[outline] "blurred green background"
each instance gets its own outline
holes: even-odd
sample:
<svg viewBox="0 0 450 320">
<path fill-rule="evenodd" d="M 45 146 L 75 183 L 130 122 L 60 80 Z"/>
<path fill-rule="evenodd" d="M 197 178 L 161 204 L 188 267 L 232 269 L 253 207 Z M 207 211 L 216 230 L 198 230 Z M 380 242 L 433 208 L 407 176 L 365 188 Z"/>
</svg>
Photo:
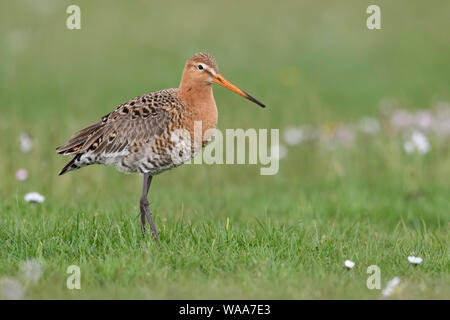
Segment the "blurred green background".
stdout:
<svg viewBox="0 0 450 320">
<path fill-rule="evenodd" d="M 219 297 L 306 298 L 377 298 L 381 293 L 365 288 L 365 267 L 378 263 L 387 277 L 400 275 L 409 280 L 398 298 L 449 298 L 448 242 L 450 178 L 449 137 L 429 136 L 432 151 L 424 155 L 408 154 L 403 149 L 405 133 L 392 128 L 389 114 L 397 110 L 429 110 L 450 100 L 450 1 L 221 1 L 81 1 L 34 0 L 1 2 L 0 8 L 0 210 L 0 276 L 17 276 L 21 261 L 38 257 L 46 270 L 40 283 L 28 289 L 25 298 L 71 297 L 84 298 L 132 297 L 159 298 Z M 94 166 L 58 178 L 57 172 L 70 159 L 55 155 L 55 149 L 77 130 L 92 123 L 128 99 L 163 88 L 178 87 L 185 61 L 198 51 L 207 51 L 216 58 L 221 74 L 268 105 L 265 110 L 220 87 L 213 90 L 219 110 L 218 128 L 279 128 L 282 145 L 284 128 L 308 124 L 322 132 L 333 131 L 340 124 L 354 124 L 364 117 L 376 118 L 382 128 L 376 135 L 358 135 L 350 147 L 325 148 L 319 141 L 287 147 L 276 176 L 259 176 L 259 166 L 184 166 L 155 178 L 150 193 L 151 205 L 162 233 L 163 251 L 140 243 L 138 205 L 141 177 L 123 175 L 110 168 Z M 73 294 L 64 288 L 65 267 L 75 262 L 90 273 L 85 283 L 89 288 Z M 367 30 L 367 5 L 378 4 L 381 8 L 382 30 Z M 76 3 L 81 9 L 81 30 L 66 29 L 67 5 Z M 31 206 L 23 201 L 24 193 L 35 190 L 47 196 L 44 204 Z M 342 275 L 342 260 L 353 257 L 360 263 L 355 276 Z M 31 153 L 21 153 L 18 138 L 23 131 L 30 135 L 34 144 Z M 424 257 L 424 263 L 411 274 L 406 257 L 414 252 Z M 29 179 L 20 183 L 13 177 L 18 168 L 27 168 Z M 224 226 L 229 217 L 237 240 L 231 244 Z M 104 242 L 95 245 L 98 231 Z M 318 257 L 315 252 L 320 245 L 325 249 Z M 217 251 L 208 251 L 215 240 Z M 142 258 L 144 248 L 152 253 Z"/>
</svg>

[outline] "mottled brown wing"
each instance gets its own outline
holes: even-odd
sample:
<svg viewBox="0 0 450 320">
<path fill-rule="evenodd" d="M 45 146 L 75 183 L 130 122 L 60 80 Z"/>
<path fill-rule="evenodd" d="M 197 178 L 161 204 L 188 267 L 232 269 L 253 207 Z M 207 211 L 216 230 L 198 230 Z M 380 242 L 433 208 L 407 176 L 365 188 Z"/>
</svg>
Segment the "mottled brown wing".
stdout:
<svg viewBox="0 0 450 320">
<path fill-rule="evenodd" d="M 176 89 L 169 89 L 148 94 L 129 101 L 121 105 L 114 111 L 103 117 L 101 121 L 86 128 L 80 131 L 64 145 L 57 149 L 58 153 L 66 155 L 76 155 L 89 152 L 93 155 L 109 154 L 121 152 L 125 149 L 133 146 L 147 143 L 156 137 L 161 135 L 167 128 L 171 120 L 178 115 L 181 107 L 181 103 L 176 97 Z"/>
<path fill-rule="evenodd" d="M 59 154 L 69 155 L 76 154 L 81 151 L 81 148 L 88 138 L 99 131 L 104 125 L 104 121 L 102 121 L 91 125 L 77 132 L 73 136 L 68 142 L 61 146 L 56 149 Z"/>
</svg>

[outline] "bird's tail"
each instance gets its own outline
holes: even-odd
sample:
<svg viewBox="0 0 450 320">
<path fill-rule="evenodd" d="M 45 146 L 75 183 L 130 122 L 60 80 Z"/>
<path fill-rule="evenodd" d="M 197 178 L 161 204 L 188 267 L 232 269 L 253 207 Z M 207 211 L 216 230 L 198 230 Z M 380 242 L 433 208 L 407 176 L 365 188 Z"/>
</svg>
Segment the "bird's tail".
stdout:
<svg viewBox="0 0 450 320">
<path fill-rule="evenodd" d="M 78 154 L 59 172 L 59 175 L 62 175 L 70 171 L 75 170 L 80 168 L 81 166 L 76 163 L 79 162 L 80 159 L 82 154 Z"/>
<path fill-rule="evenodd" d="M 59 175 L 62 175 L 70 171 L 75 170 L 90 164 L 89 161 L 86 161 L 86 157 L 82 158 L 83 155 L 89 151 L 88 149 L 96 142 L 98 143 L 98 139 L 102 134 L 102 127 L 104 126 L 104 122 L 102 121 L 89 126 L 83 129 L 78 132 L 65 144 L 61 146 L 56 149 L 59 154 L 68 155 L 75 155 L 75 157 L 60 171 Z"/>
</svg>

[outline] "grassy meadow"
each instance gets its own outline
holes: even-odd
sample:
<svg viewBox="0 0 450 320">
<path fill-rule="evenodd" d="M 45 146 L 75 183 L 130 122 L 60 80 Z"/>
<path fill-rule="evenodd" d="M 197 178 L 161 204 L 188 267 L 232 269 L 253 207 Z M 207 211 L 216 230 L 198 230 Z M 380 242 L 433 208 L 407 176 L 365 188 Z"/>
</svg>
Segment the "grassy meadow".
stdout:
<svg viewBox="0 0 450 320">
<path fill-rule="evenodd" d="M 449 229 L 450 223 L 450 124 L 442 121 L 450 102 L 449 1 L 286 1 L 275 3 L 271 1 L 166 1 L 19 1 L 3 2 L 0 6 L 0 247 L 0 298 L 8 298 L 8 291 L 20 291 L 16 298 L 31 299 L 235 299 L 450 299 Z M 160 237 L 159 245 L 141 236 L 139 213 L 141 176 L 121 174 L 110 167 L 90 166 L 60 177 L 56 174 L 71 159 L 57 155 L 55 150 L 77 130 L 92 123 L 128 99 L 163 88 L 178 87 L 185 60 L 200 50 L 214 55 L 222 75 L 266 104 L 265 110 L 218 86 L 213 90 L 219 111 L 218 128 L 258 128 L 279 129 L 282 151 L 279 172 L 271 176 L 260 176 L 260 165 L 186 165 L 153 178 L 149 199 Z M 415 126 L 401 121 L 421 112 L 434 115 L 419 130 L 427 139 L 430 149 L 423 152 L 407 152 L 405 144 Z M 400 277 L 400 283 L 389 296 L 366 287 L 367 269 L 371 264 L 380 267 L 382 290 L 393 277 Z M 77 3 L 81 9 L 81 30 L 66 29 L 66 6 Z M 382 30 L 366 29 L 367 5 L 378 4 L 381 8 Z M 78 265 L 81 270 L 81 290 L 70 290 L 66 288 L 67 266 Z M 301 143 L 289 143 L 289 129 L 306 126 L 316 133 Z M 32 259 L 38 260 L 43 274 L 33 282 L 23 271 L 23 262 Z M 45 196 L 45 202 L 36 204 L 24 202 L 24 195 L 33 190 Z M 21 153 L 19 136 L 25 132 L 32 138 L 32 151 Z M 26 168 L 29 177 L 23 182 L 15 179 L 17 169 Z M 359 131 L 361 119 L 369 119 L 373 129 Z M 424 260 L 416 268 L 407 261 L 411 254 Z M 354 260 L 355 268 L 346 271 L 344 260 Z"/>
</svg>

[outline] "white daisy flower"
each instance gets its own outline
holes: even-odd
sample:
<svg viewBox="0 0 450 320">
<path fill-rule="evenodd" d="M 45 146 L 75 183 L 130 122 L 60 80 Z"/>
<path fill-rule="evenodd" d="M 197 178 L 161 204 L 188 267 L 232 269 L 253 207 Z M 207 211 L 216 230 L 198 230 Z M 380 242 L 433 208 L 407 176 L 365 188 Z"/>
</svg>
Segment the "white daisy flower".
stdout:
<svg viewBox="0 0 450 320">
<path fill-rule="evenodd" d="M 416 131 L 415 130 L 412 134 L 410 139 L 404 143 L 404 150 L 409 154 L 416 152 L 423 155 L 424 154 L 428 153 L 431 149 L 430 143 L 429 142 L 427 138 L 423 133 Z"/>
<path fill-rule="evenodd" d="M 352 269 L 355 265 L 355 263 L 353 261 L 349 260 L 345 260 L 344 264 L 347 269 Z"/>
<path fill-rule="evenodd" d="M 20 136 L 20 150 L 25 153 L 31 151 L 32 147 L 32 141 L 28 134 L 24 133 L 23 132 Z"/>
<path fill-rule="evenodd" d="M 419 257 L 411 256 L 409 256 L 408 259 L 409 262 L 415 266 L 421 263 L 422 263 L 423 259 Z"/>
<path fill-rule="evenodd" d="M 385 288 L 384 290 L 383 288 L 382 295 L 385 296 L 390 296 L 396 287 L 398 286 L 400 282 L 400 278 L 398 277 L 394 277 L 393 279 L 388 282 Z"/>
<path fill-rule="evenodd" d="M 420 154 L 424 154 L 429 152 L 431 148 L 427 138 L 425 135 L 419 132 L 414 132 L 411 139 L 415 145 L 417 150 Z"/>
<path fill-rule="evenodd" d="M 44 202 L 45 198 L 45 197 L 37 192 L 30 192 L 25 195 L 24 198 L 26 202 L 31 202 L 40 203 Z"/>
</svg>

